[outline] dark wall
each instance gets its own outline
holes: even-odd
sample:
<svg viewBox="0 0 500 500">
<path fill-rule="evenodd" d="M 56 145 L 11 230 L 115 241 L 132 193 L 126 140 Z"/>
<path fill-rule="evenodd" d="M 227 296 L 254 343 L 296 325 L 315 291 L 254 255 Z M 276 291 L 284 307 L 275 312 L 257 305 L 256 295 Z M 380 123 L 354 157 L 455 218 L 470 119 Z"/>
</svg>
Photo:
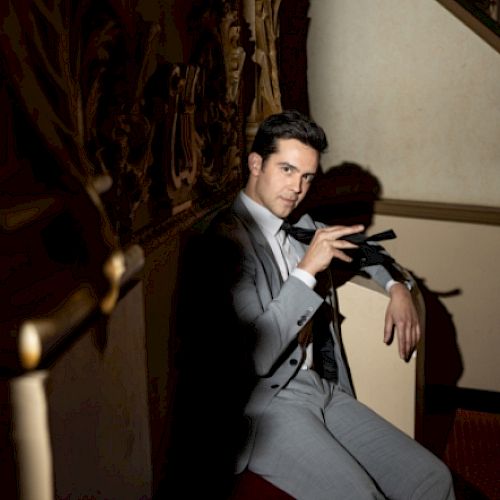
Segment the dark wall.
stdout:
<svg viewBox="0 0 500 500">
<path fill-rule="evenodd" d="M 171 438 L 170 424 L 176 381 L 176 311 L 184 236 L 232 198 L 242 183 L 243 117 L 249 106 L 234 61 L 242 46 L 249 51 L 248 30 L 242 26 L 240 0 L 127 2 L 113 0 L 78 2 L 60 1 L 45 3 L 11 0 L 0 9 L 0 132 L 0 253 L 2 350 L 2 394 L 7 409 L 9 382 L 26 370 L 9 350 L 25 321 L 47 317 L 59 339 L 37 367 L 47 369 L 50 426 L 54 457 L 56 494 L 60 496 L 131 498 L 150 497 L 164 474 L 164 465 Z M 115 294 L 121 280 L 109 276 L 106 270 L 114 255 L 125 256 L 134 247 L 140 248 L 145 261 L 129 287 Z M 75 302 L 77 312 L 88 306 L 88 311 L 64 330 L 53 318 L 82 287 L 89 303 Z M 9 412 L 4 412 L 2 443 L 9 447 Z"/>
</svg>

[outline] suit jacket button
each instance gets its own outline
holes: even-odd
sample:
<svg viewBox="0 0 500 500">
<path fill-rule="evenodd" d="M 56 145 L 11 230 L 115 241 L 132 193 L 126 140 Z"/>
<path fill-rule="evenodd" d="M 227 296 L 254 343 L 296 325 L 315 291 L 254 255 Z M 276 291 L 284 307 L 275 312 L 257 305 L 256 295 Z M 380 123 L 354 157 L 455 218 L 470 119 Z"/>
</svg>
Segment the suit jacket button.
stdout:
<svg viewBox="0 0 500 500">
<path fill-rule="evenodd" d="M 305 316 L 301 316 L 297 323 L 298 326 L 303 326 L 307 320 L 307 317 Z"/>
<path fill-rule="evenodd" d="M 290 362 L 291 365 L 294 366 L 298 364 L 298 361 L 295 359 L 291 359 Z"/>
</svg>

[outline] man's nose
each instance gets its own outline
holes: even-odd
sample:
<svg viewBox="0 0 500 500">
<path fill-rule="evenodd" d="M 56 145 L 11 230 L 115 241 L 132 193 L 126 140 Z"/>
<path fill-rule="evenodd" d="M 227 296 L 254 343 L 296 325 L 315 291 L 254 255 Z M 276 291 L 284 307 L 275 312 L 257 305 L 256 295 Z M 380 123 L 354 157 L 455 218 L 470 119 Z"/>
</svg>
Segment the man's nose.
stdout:
<svg viewBox="0 0 500 500">
<path fill-rule="evenodd" d="M 297 177 L 292 178 L 291 182 L 291 186 L 292 190 L 296 193 L 300 193 L 302 190 L 302 178 L 301 176 L 297 176 Z"/>
</svg>

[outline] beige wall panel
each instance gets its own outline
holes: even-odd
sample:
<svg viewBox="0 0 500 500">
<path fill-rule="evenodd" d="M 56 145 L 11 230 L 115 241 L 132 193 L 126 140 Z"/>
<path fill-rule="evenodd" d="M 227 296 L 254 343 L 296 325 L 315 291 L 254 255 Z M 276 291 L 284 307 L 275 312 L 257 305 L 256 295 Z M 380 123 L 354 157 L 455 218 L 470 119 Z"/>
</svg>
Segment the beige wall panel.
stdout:
<svg viewBox="0 0 500 500">
<path fill-rule="evenodd" d="M 429 290 L 444 294 L 454 291 L 458 293 L 439 297 L 439 301 L 450 314 L 456 333 L 456 342 L 463 366 L 463 371 L 458 381 L 460 387 L 500 392 L 500 227 L 465 223 L 423 220 L 380 215 L 375 217 L 374 226 L 369 229 L 369 233 L 393 227 L 398 236 L 396 240 L 385 242 L 384 246 L 403 264 L 417 276 L 422 279 Z M 452 350 L 439 353 L 442 371 L 453 368 Z"/>
<path fill-rule="evenodd" d="M 473 32 L 435 0 L 357 0 L 312 0 L 309 13 L 311 18 L 308 42 L 308 75 L 311 113 L 326 129 L 330 142 L 330 149 L 322 160 L 325 169 L 345 161 L 357 163 L 371 171 L 381 181 L 384 197 L 393 198 L 500 206 L 500 54 Z"/>
</svg>

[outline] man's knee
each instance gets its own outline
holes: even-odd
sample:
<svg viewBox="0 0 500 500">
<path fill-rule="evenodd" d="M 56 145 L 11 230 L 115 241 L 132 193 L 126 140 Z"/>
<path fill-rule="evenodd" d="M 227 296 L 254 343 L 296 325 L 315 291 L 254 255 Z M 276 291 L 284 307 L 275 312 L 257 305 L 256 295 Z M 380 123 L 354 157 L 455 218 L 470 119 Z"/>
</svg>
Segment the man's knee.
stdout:
<svg viewBox="0 0 500 500">
<path fill-rule="evenodd" d="M 455 498 L 453 486 L 453 481 L 452 476 L 447 466 L 442 462 L 437 459 L 415 492 L 411 497 L 412 499 L 439 500 L 451 500 Z"/>
</svg>

